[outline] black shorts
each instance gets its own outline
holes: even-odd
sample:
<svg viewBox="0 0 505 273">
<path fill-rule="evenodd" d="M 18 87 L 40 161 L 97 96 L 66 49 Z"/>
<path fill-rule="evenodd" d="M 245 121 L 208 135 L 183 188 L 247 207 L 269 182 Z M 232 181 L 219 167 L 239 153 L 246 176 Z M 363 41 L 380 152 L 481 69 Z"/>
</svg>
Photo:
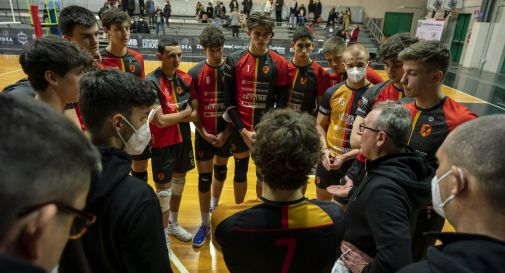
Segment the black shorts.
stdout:
<svg viewBox="0 0 505 273">
<path fill-rule="evenodd" d="M 137 155 L 130 155 L 130 158 L 135 161 L 139 161 L 148 160 L 150 157 L 151 159 L 151 145 L 149 144 L 141 154 Z"/>
<path fill-rule="evenodd" d="M 234 154 L 245 152 L 249 150 L 249 148 L 245 143 L 242 137 L 236 128 L 232 128 L 231 131 L 229 138 L 230 148 L 231 146 L 231 152 Z"/>
<path fill-rule="evenodd" d="M 195 130 L 195 152 L 197 161 L 207 161 L 212 159 L 215 155 L 223 158 L 227 158 L 231 156 L 230 144 L 228 139 L 222 147 L 216 147 L 211 144 L 206 140 Z"/>
<path fill-rule="evenodd" d="M 328 171 L 323 167 L 322 163 L 318 163 L 316 170 L 316 176 L 315 183 L 317 187 L 321 189 L 325 189 L 329 186 L 334 185 L 339 185 L 341 179 L 345 176 L 347 171 L 352 164 L 354 160 L 348 160 L 343 162 L 342 167 L 336 170 L 332 170 Z"/>
<path fill-rule="evenodd" d="M 193 151 L 191 140 L 185 140 L 181 143 L 161 148 L 151 148 L 152 156 L 152 170 L 154 183 L 163 184 L 171 182 L 171 180 L 173 173 L 185 173 L 193 169 L 195 166 Z"/>
</svg>

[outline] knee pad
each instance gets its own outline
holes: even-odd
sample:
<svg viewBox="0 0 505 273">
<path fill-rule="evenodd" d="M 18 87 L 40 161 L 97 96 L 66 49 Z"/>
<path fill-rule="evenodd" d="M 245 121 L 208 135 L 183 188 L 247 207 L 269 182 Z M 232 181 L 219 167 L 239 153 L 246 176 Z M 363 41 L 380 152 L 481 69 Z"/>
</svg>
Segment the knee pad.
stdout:
<svg viewBox="0 0 505 273">
<path fill-rule="evenodd" d="M 227 166 L 225 165 L 214 165 L 214 177 L 217 181 L 222 182 L 223 182 L 226 180 L 227 174 Z"/>
<path fill-rule="evenodd" d="M 185 177 L 173 177 L 172 180 L 172 185 L 171 190 L 173 195 L 176 196 L 181 196 L 183 192 L 185 183 L 186 181 Z"/>
<path fill-rule="evenodd" d="M 146 182 L 148 181 L 148 173 L 147 171 L 137 172 L 136 172 L 132 170 L 131 172 L 132 176 L 134 176 Z"/>
<path fill-rule="evenodd" d="M 164 189 L 162 190 L 157 190 L 156 193 L 157 197 L 158 197 L 162 213 L 163 212 L 169 210 L 169 206 L 171 195 L 171 189 Z"/>
<path fill-rule="evenodd" d="M 234 182 L 239 182 L 237 183 L 245 182 L 247 179 L 248 165 L 249 161 L 249 157 L 245 157 L 247 158 L 239 159 L 235 158 L 235 167 Z"/>
<path fill-rule="evenodd" d="M 207 193 L 210 190 L 212 182 L 212 173 L 200 173 L 198 179 L 198 188 L 199 192 L 203 193 Z"/>
</svg>

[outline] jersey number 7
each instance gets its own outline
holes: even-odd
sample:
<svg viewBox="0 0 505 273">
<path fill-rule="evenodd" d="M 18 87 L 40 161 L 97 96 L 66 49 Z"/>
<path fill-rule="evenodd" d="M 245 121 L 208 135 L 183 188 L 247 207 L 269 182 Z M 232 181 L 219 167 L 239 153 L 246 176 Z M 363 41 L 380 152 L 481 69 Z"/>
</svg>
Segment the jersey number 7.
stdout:
<svg viewBox="0 0 505 273">
<path fill-rule="evenodd" d="M 296 239 L 291 238 L 289 239 L 279 239 L 275 240 L 275 245 L 278 246 L 276 247 L 287 246 L 287 250 L 282 267 L 281 272 L 282 273 L 288 273 L 289 271 L 290 266 L 292 262 L 296 247 Z"/>
</svg>

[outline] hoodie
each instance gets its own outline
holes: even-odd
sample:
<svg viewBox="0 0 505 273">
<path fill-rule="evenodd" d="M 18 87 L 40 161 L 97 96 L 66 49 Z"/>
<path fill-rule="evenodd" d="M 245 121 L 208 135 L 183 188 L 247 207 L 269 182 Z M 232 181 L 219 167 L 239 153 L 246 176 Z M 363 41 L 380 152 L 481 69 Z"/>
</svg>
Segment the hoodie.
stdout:
<svg viewBox="0 0 505 273">
<path fill-rule="evenodd" d="M 411 262 L 412 243 L 411 239 L 415 222 L 416 211 L 431 201 L 431 179 L 434 173 L 423 156 L 414 152 L 405 152 L 385 156 L 366 163 L 366 175 L 354 191 L 349 201 L 344 219 L 346 231 L 343 239 L 351 243 L 375 260 L 366 266 L 362 272 L 382 272 L 387 273 L 394 272 Z"/>
<path fill-rule="evenodd" d="M 137 178 L 129 175 L 131 162 L 128 154 L 115 148 L 99 146 L 98 148 L 102 157 L 103 170 L 100 176 L 93 179 L 87 201 L 85 210 L 96 215 L 97 219 L 80 240 L 70 240 L 65 249 L 60 265 L 60 272 L 76 272 L 80 269 L 86 272 L 130 273 L 135 272 L 172 272 L 169 259 L 163 228 L 160 205 L 156 195 L 148 184 Z"/>
<path fill-rule="evenodd" d="M 501 241 L 484 235 L 459 233 L 431 233 L 432 236 L 442 241 L 442 245 L 429 248 L 426 259 L 420 262 L 412 264 L 397 272 L 399 273 L 457 273 L 490 272 L 505 272 L 505 241 Z"/>
</svg>

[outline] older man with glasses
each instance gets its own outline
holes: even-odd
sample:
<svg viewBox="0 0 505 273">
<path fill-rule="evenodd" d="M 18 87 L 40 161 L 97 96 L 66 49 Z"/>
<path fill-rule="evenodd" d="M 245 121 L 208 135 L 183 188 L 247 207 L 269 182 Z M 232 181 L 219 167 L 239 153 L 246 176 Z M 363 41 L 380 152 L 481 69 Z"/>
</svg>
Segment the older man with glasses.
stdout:
<svg viewBox="0 0 505 273">
<path fill-rule="evenodd" d="M 376 108 L 372 110 L 358 127 L 358 133 L 361 137 L 361 152 L 367 159 L 365 167 L 367 172 L 363 179 L 356 186 L 348 203 L 344 219 L 346 230 L 341 248 L 343 254 L 335 266 L 349 268 L 353 273 L 366 272 L 395 272 L 412 261 L 411 251 L 412 247 L 411 238 L 415 212 L 430 200 L 430 180 L 434 172 L 429 166 L 423 156 L 411 151 L 407 147 L 408 136 L 411 129 L 411 116 L 409 110 L 402 105 L 390 103 L 378 103 Z"/>
<path fill-rule="evenodd" d="M 80 237 L 94 221 L 95 215 L 82 211 L 89 190 L 92 174 L 98 172 L 100 164 L 98 152 L 72 122 L 47 105 L 29 98 L 23 98 L 10 95 L 0 95 L 0 122 L 2 126 L 0 130 L 0 178 L 0 271 L 4 273 L 49 272 L 57 265 L 67 240 Z"/>
</svg>

